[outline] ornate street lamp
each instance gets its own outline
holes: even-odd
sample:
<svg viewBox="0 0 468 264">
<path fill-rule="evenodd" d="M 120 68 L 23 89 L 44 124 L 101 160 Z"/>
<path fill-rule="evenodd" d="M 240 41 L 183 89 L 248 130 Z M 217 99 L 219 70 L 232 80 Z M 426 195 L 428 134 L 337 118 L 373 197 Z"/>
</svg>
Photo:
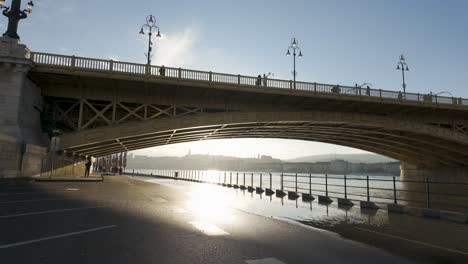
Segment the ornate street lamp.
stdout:
<svg viewBox="0 0 468 264">
<path fill-rule="evenodd" d="M 18 25 L 20 20 L 27 18 L 27 14 L 32 12 L 34 5 L 32 1 L 28 2 L 26 10 L 21 10 L 21 0 L 13 0 L 11 7 L 5 7 L 5 0 L 0 0 L 0 10 L 4 9 L 2 13 L 8 18 L 8 26 L 7 31 L 2 36 L 7 36 L 14 39 L 21 39 L 17 33 Z"/>
<path fill-rule="evenodd" d="M 141 35 L 145 35 L 144 28 L 146 28 L 149 30 L 148 34 L 149 38 L 148 43 L 148 53 L 146 54 L 147 56 L 147 64 L 150 65 L 151 65 L 151 54 L 153 42 L 152 41 L 152 32 L 157 29 L 157 33 L 156 37 L 161 37 L 160 31 L 159 27 L 155 25 L 156 23 L 156 19 L 153 15 L 149 15 L 146 19 L 146 24 L 143 24 L 139 33 Z"/>
<path fill-rule="evenodd" d="M 301 50 L 298 45 L 298 42 L 296 38 L 292 38 L 291 43 L 292 44 L 288 47 L 286 55 L 288 56 L 292 55 L 291 54 L 292 51 L 293 59 L 293 73 L 294 85 L 294 89 L 296 89 L 296 74 L 297 76 L 296 67 L 296 55 L 300 58 L 303 56 Z M 297 54 L 297 50 L 299 53 Z"/>
<path fill-rule="evenodd" d="M 403 82 L 402 84 L 403 90 L 403 92 L 405 95 L 406 98 L 406 90 L 405 75 L 405 71 L 409 71 L 409 69 L 407 63 L 406 64 L 404 56 L 402 53 L 400 56 L 400 61 L 398 62 L 396 70 L 401 70 L 402 74 L 402 78 Z"/>
</svg>

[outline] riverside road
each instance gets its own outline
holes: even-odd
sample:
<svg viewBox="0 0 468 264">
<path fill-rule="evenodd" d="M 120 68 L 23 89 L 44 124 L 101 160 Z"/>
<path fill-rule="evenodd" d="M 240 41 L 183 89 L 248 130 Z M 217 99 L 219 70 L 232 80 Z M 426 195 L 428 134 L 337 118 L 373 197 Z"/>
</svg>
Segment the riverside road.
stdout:
<svg viewBox="0 0 468 264">
<path fill-rule="evenodd" d="M 296 223 L 263 216 L 228 206 L 223 201 L 223 193 L 206 191 L 193 193 L 192 186 L 206 186 L 198 183 L 184 183 L 176 188 L 156 182 L 149 182 L 122 176 L 109 176 L 102 182 L 53 182 L 7 181 L 0 183 L 0 263 L 175 263 L 271 263 L 275 264 L 316 263 L 468 263 L 463 251 L 449 250 L 409 242 L 390 235 L 384 235 L 379 231 L 362 231 L 358 240 L 377 245 L 383 249 L 350 240 L 334 233 Z M 417 257 L 407 252 L 417 252 Z M 460 225 L 461 231 L 465 232 L 464 226 Z M 219 189 L 223 187 L 211 186 Z"/>
</svg>

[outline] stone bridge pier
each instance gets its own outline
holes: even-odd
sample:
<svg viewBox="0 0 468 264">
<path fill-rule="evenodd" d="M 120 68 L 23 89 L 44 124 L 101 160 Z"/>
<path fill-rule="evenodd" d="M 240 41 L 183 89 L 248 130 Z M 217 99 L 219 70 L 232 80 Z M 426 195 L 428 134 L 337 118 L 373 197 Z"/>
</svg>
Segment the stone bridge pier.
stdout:
<svg viewBox="0 0 468 264">
<path fill-rule="evenodd" d="M 42 107 L 41 89 L 28 78 L 28 74 L 33 65 L 32 61 L 28 59 L 29 51 L 25 45 L 18 43 L 18 40 L 12 39 L 8 37 L 2 37 L 0 40 L 0 178 L 5 177 L 32 176 L 40 173 L 42 158 L 46 153 L 47 137 L 44 137 L 41 131 L 40 111 Z"/>
<path fill-rule="evenodd" d="M 468 168 L 460 166 L 461 167 L 451 167 L 439 165 L 432 166 L 424 165 L 412 164 L 405 162 L 401 162 L 401 170 L 400 175 L 402 180 L 412 180 L 423 181 L 427 178 L 432 181 L 436 181 L 438 180 L 446 182 L 464 182 L 468 181 Z"/>
</svg>

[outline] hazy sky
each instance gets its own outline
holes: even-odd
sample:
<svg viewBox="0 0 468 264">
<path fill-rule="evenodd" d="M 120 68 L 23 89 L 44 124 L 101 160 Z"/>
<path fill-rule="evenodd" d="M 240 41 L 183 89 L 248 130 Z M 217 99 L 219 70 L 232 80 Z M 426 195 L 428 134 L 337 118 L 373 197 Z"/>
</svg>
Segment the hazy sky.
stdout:
<svg viewBox="0 0 468 264">
<path fill-rule="evenodd" d="M 33 12 L 28 19 L 21 21 L 19 33 L 23 42 L 36 51 L 105 58 L 145 63 L 146 40 L 138 36 L 138 32 L 147 15 L 152 14 L 157 17 L 163 38 L 156 40 L 154 64 L 248 75 L 272 72 L 276 78 L 291 79 L 292 58 L 284 56 L 292 36 L 297 38 L 305 56 L 297 64 L 298 80 L 347 85 L 369 82 L 376 88 L 395 90 L 401 89 L 401 75 L 395 69 L 398 57 L 403 52 L 406 56 L 410 71 L 407 75 L 407 91 L 424 93 L 448 91 L 455 96 L 468 97 L 468 14 L 468 0 L 391 0 L 315 0 L 303 1 L 259 0 L 213 1 L 173 0 L 168 1 L 142 0 L 137 1 L 103 0 L 36 0 Z M 236 149 L 236 155 L 249 156 L 259 153 L 285 158 L 283 155 L 299 156 L 320 153 L 348 153 L 352 150 L 322 144 L 280 140 L 244 141 L 233 144 L 219 143 L 219 148 Z M 151 152 L 157 155 L 175 154 L 182 155 L 191 147 L 193 154 L 197 148 L 203 153 L 215 153 L 213 145 L 203 148 L 198 143 L 185 146 L 175 145 L 157 149 Z M 0 26 L 5 31 L 7 18 L 1 17 Z"/>
</svg>

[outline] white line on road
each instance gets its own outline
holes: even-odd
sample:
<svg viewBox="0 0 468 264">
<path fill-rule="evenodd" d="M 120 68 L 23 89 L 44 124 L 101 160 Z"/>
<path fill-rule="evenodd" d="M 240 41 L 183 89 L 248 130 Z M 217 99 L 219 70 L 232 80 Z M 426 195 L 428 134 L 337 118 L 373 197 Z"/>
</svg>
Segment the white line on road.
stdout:
<svg viewBox="0 0 468 264">
<path fill-rule="evenodd" d="M 109 225 L 107 226 L 106 226 L 90 229 L 79 231 L 68 233 L 52 236 L 36 239 L 20 242 L 2 245 L 0 245 L 0 249 L 10 248 L 12 247 L 19 246 L 27 244 L 34 243 L 42 241 L 60 238 L 87 233 L 101 230 L 106 229 L 117 227 L 117 225 Z"/>
<path fill-rule="evenodd" d="M 83 210 L 99 208 L 105 207 L 107 206 L 99 206 L 95 207 L 84 207 L 76 208 L 64 209 L 56 210 L 44 211 L 28 213 L 16 214 L 10 215 L 6 215 L 0 216 L 0 219 L 16 217 L 32 215 L 43 214 L 59 212 L 74 211 L 79 210 Z"/>
<path fill-rule="evenodd" d="M 249 260 L 244 261 L 249 264 L 285 264 L 285 263 L 275 258 L 265 258 L 265 259 Z"/>
<path fill-rule="evenodd" d="M 194 221 L 192 222 L 188 222 L 203 233 L 209 236 L 229 235 L 229 233 L 223 230 L 217 226 L 211 223 L 207 222 L 198 221 Z"/>
<path fill-rule="evenodd" d="M 409 239 L 404 238 L 399 236 L 382 233 L 380 232 L 367 229 L 355 227 L 356 229 L 367 232 L 378 234 L 384 236 L 409 242 L 416 244 L 422 245 L 443 250 L 468 256 L 468 253 L 466 252 L 461 251 L 453 249 L 447 248 L 440 246 L 434 245 L 427 243 Z"/>
</svg>

